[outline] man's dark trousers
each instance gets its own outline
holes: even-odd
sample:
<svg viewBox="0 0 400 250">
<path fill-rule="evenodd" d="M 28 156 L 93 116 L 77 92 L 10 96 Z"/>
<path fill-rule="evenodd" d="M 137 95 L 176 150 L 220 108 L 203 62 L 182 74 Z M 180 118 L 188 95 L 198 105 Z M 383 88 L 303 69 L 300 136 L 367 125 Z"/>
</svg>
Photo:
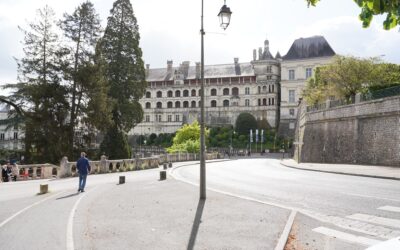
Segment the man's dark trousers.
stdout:
<svg viewBox="0 0 400 250">
<path fill-rule="evenodd" d="M 86 183 L 87 174 L 79 174 L 79 189 L 80 191 L 84 191 L 84 190 Z"/>
</svg>

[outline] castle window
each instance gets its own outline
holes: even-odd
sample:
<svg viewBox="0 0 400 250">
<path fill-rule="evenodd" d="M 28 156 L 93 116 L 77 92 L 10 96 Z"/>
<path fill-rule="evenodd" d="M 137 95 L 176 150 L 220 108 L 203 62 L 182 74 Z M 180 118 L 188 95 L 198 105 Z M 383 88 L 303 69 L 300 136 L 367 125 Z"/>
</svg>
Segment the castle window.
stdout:
<svg viewBox="0 0 400 250">
<path fill-rule="evenodd" d="M 170 122 L 172 121 L 172 115 L 168 115 L 167 117 L 167 121 Z"/>
<path fill-rule="evenodd" d="M 180 108 L 181 106 L 179 101 L 176 101 L 175 104 L 175 108 Z"/>
<path fill-rule="evenodd" d="M 180 121 L 180 116 L 178 115 L 175 116 L 175 121 L 178 122 Z"/>
<path fill-rule="evenodd" d="M 173 92 L 172 91 L 168 91 L 167 94 L 168 97 L 173 97 Z"/>
<path fill-rule="evenodd" d="M 145 117 L 145 121 L 148 122 L 150 122 L 150 115 L 146 115 Z"/>
<path fill-rule="evenodd" d="M 290 116 L 294 116 L 295 114 L 295 110 L 293 109 L 289 109 L 289 112 Z"/>
<path fill-rule="evenodd" d="M 196 102 L 194 101 L 191 102 L 191 107 L 194 108 L 196 107 Z"/>
<path fill-rule="evenodd" d="M 217 107 L 217 104 L 216 100 L 212 100 L 211 103 L 211 107 Z"/>
<path fill-rule="evenodd" d="M 311 77 L 312 77 L 312 68 L 306 68 L 306 79 L 307 79 Z"/>
<path fill-rule="evenodd" d="M 295 90 L 289 90 L 289 103 L 294 103 L 295 101 Z"/>
<path fill-rule="evenodd" d="M 223 103 L 223 107 L 229 107 L 229 100 L 224 100 Z"/>
<path fill-rule="evenodd" d="M 183 104 L 183 106 L 184 108 L 188 108 L 189 106 L 189 102 L 188 101 L 184 101 Z"/>
<path fill-rule="evenodd" d="M 176 90 L 175 93 L 175 97 L 180 97 L 181 93 L 179 90 Z"/>
<path fill-rule="evenodd" d="M 247 87 L 245 89 L 245 94 L 248 95 L 250 94 L 250 89 L 251 88 Z"/>
<path fill-rule="evenodd" d="M 188 90 L 184 90 L 183 93 L 183 97 L 188 97 L 189 95 L 189 91 Z"/>
<path fill-rule="evenodd" d="M 163 92 L 159 91 L 157 93 L 157 98 L 158 98 L 162 97 L 162 93 Z"/>
<path fill-rule="evenodd" d="M 258 86 L 258 94 L 262 93 L 261 92 L 261 86 Z"/>
<path fill-rule="evenodd" d="M 267 102 L 265 98 L 263 100 L 263 106 L 266 106 L 267 104 Z"/>
<path fill-rule="evenodd" d="M 145 105 L 146 109 L 150 109 L 151 107 L 151 103 L 149 102 L 148 101 Z"/>
<path fill-rule="evenodd" d="M 216 96 L 217 94 L 217 90 L 215 89 L 211 89 L 211 96 Z"/>
<path fill-rule="evenodd" d="M 223 91 L 223 95 L 229 95 L 229 88 L 224 88 Z"/>
<path fill-rule="evenodd" d="M 267 66 L 267 73 L 272 73 L 272 66 Z"/>
<path fill-rule="evenodd" d="M 246 107 L 250 106 L 250 101 L 251 100 L 247 99 L 245 101 L 245 106 L 248 106 Z"/>
<path fill-rule="evenodd" d="M 168 102 L 167 104 L 167 108 L 173 108 L 173 103 L 172 102 Z"/>
<path fill-rule="evenodd" d="M 162 103 L 161 102 L 157 102 L 156 107 L 158 108 L 162 108 Z"/>
<path fill-rule="evenodd" d="M 146 98 L 151 98 L 151 92 L 146 92 Z"/>
<path fill-rule="evenodd" d="M 239 94 L 239 89 L 236 87 L 235 86 L 232 90 L 232 95 L 234 96 L 238 96 Z"/>
<path fill-rule="evenodd" d="M 295 70 L 289 70 L 289 80 L 294 80 L 295 78 Z"/>
<path fill-rule="evenodd" d="M 191 91 L 191 96 L 196 96 L 196 91 L 197 90 L 193 89 Z"/>
</svg>

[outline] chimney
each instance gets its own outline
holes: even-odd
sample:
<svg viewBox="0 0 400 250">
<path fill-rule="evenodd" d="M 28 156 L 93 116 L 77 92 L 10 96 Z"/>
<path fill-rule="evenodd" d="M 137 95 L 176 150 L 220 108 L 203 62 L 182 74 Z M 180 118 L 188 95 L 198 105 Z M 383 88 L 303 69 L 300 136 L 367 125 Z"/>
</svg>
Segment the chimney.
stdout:
<svg viewBox="0 0 400 250">
<path fill-rule="evenodd" d="M 259 55 L 259 60 L 262 60 L 262 49 L 260 46 L 258 51 Z"/>
<path fill-rule="evenodd" d="M 196 79 L 200 79 L 201 75 L 200 76 L 201 66 L 200 62 L 196 62 L 196 68 L 195 66 L 196 70 L 195 69 L 196 73 Z"/>
<path fill-rule="evenodd" d="M 256 58 L 257 55 L 257 52 L 255 48 L 253 51 L 253 61 L 256 61 L 257 60 L 257 56 Z"/>
<path fill-rule="evenodd" d="M 167 71 L 168 73 L 172 73 L 173 61 L 171 60 L 167 60 Z"/>
<path fill-rule="evenodd" d="M 264 42 L 264 51 L 269 51 L 269 42 L 270 41 L 266 40 Z"/>
<path fill-rule="evenodd" d="M 234 58 L 234 63 L 237 64 L 238 64 L 239 60 L 239 58 Z"/>
<path fill-rule="evenodd" d="M 150 64 L 146 64 L 146 72 L 145 73 L 147 78 L 149 75 Z"/>
</svg>

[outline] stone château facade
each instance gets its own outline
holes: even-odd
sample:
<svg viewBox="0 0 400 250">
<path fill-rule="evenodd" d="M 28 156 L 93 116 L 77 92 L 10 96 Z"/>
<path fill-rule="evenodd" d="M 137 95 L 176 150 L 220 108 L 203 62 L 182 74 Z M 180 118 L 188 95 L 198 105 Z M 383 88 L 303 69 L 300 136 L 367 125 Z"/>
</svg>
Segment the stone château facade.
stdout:
<svg viewBox="0 0 400 250">
<path fill-rule="evenodd" d="M 317 51 L 319 39 L 322 38 L 325 42 L 329 46 L 323 37 L 305 38 L 308 48 L 300 48 L 292 53 L 289 49 L 289 53 L 282 58 L 279 53 L 274 57 L 269 50 L 269 40 L 264 41 L 264 47 L 253 51 L 253 58 L 251 62 L 240 63 L 238 58 L 234 58 L 234 62 L 229 64 L 213 65 L 204 66 L 205 90 L 205 119 L 207 126 L 213 126 L 234 125 L 239 114 L 245 112 L 251 113 L 256 119 L 272 128 L 279 128 L 281 109 L 280 111 L 281 99 L 286 101 L 286 96 L 281 95 L 281 75 L 283 75 L 286 84 L 290 84 L 286 79 L 287 70 L 291 68 L 290 63 L 292 59 L 290 55 L 298 53 L 304 53 L 302 49 L 310 50 L 307 58 L 301 58 L 300 64 L 308 65 L 313 71 L 315 66 L 327 63 L 333 55 L 322 55 Z M 172 61 L 167 61 L 167 68 L 152 69 L 146 64 L 146 79 L 149 84 L 145 95 L 140 101 L 144 111 L 143 121 L 135 127 L 131 133 L 136 134 L 149 134 L 172 133 L 179 129 L 184 123 L 190 123 L 196 120 L 200 120 L 200 63 L 192 65 L 187 60 L 175 68 Z M 298 76 L 302 78 L 302 88 L 305 83 L 304 77 L 299 72 Z M 287 96 L 287 88 L 283 88 L 283 93 Z M 301 66 L 297 65 L 301 71 Z"/>
</svg>

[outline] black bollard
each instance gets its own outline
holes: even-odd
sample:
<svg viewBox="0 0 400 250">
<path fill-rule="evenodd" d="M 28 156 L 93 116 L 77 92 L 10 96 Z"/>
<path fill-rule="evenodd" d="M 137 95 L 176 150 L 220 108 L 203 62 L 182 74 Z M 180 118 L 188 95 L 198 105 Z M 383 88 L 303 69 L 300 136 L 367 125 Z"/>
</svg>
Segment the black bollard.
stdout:
<svg viewBox="0 0 400 250">
<path fill-rule="evenodd" d="M 119 184 L 124 184 L 125 182 L 125 176 L 119 176 Z"/>
<path fill-rule="evenodd" d="M 168 167 L 168 164 L 167 163 L 163 163 L 163 168 L 165 171 Z"/>
<path fill-rule="evenodd" d="M 163 170 L 161 171 L 160 172 L 160 180 L 166 180 L 166 179 L 167 175 L 166 177 L 166 172 L 167 171 Z"/>
<path fill-rule="evenodd" d="M 168 167 L 171 168 L 172 168 L 172 162 L 169 162 L 169 163 Z"/>
</svg>

